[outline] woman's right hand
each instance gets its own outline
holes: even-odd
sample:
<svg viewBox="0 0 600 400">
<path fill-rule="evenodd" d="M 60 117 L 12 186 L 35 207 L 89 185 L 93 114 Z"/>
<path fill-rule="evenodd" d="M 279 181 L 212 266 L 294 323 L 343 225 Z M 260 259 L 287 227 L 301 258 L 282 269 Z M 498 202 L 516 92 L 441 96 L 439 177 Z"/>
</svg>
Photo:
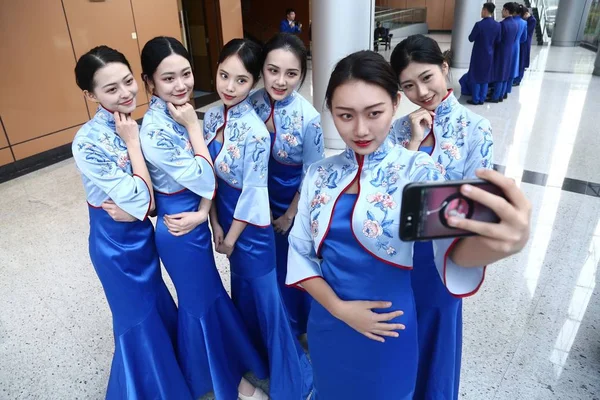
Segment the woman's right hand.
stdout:
<svg viewBox="0 0 600 400">
<path fill-rule="evenodd" d="M 336 317 L 344 322 L 358 332 L 370 339 L 380 342 L 385 342 L 384 337 L 399 337 L 397 330 L 404 330 L 405 326 L 402 324 L 386 322 L 403 315 L 403 311 L 396 311 L 380 314 L 373 311 L 375 309 L 387 309 L 392 306 L 392 302 L 378 301 L 343 301 L 336 312 Z"/>
<path fill-rule="evenodd" d="M 224 239 L 224 232 L 222 228 L 219 223 L 213 223 L 211 220 L 211 225 L 213 236 L 213 241 L 216 249 L 217 248 L 223 243 Z"/>
<path fill-rule="evenodd" d="M 133 222 L 137 220 L 137 219 L 126 212 L 119 207 L 111 200 L 108 200 L 102 203 L 102 207 L 109 215 L 114 221 L 119 222 Z"/>
<path fill-rule="evenodd" d="M 411 125 L 411 132 L 410 145 L 417 148 L 408 148 L 412 150 L 417 150 L 424 139 L 426 134 L 433 126 L 433 120 L 435 113 L 431 111 L 422 108 L 408 115 Z"/>
<path fill-rule="evenodd" d="M 194 124 L 198 124 L 198 118 L 194 108 L 191 104 L 187 103 L 180 106 L 176 106 L 171 103 L 167 103 L 168 109 L 173 119 L 185 127 L 188 128 Z"/>
<path fill-rule="evenodd" d="M 131 116 L 117 112 L 114 113 L 116 131 L 119 137 L 124 141 L 128 148 L 132 145 L 139 144 L 139 128 L 137 122 L 131 118 Z"/>
</svg>

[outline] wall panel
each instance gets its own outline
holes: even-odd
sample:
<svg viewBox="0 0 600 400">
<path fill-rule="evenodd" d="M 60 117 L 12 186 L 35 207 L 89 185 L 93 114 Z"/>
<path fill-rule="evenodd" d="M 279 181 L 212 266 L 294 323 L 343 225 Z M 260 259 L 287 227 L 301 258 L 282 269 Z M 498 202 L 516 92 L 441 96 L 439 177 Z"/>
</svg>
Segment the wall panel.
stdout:
<svg viewBox="0 0 600 400">
<path fill-rule="evenodd" d="M 16 160 L 20 160 L 45 151 L 70 143 L 81 126 L 77 126 L 56 133 L 13 146 L 12 147 Z"/>
<path fill-rule="evenodd" d="M 0 166 L 6 165 L 11 163 L 15 161 L 11 152 L 10 148 L 3 148 L 5 149 L 0 149 Z"/>
<path fill-rule="evenodd" d="M 170 36 L 182 41 L 179 19 L 179 8 L 177 0 L 131 0 L 140 51 L 149 40 L 157 36 Z"/>
<path fill-rule="evenodd" d="M 138 105 L 148 102 L 141 80 L 141 65 L 137 37 L 130 0 L 115 0 L 99 2 L 94 2 L 78 0 L 63 0 L 75 51 L 77 58 L 97 45 L 106 45 L 116 49 L 123 53 L 130 63 L 134 75 L 140 87 L 136 100 Z M 90 114 L 95 113 L 95 107 L 90 107 Z"/>
<path fill-rule="evenodd" d="M 427 8 L 427 18 L 428 28 L 431 30 L 442 30 L 444 22 L 444 14 L 445 0 L 427 0 L 426 6 Z"/>
<path fill-rule="evenodd" d="M 452 30 L 453 28 L 454 20 L 454 16 L 455 0 L 445 0 L 444 20 L 443 25 L 443 29 L 446 30 Z"/>
<path fill-rule="evenodd" d="M 10 143 L 15 144 L 53 132 L 84 123 L 89 118 L 82 94 L 75 84 L 74 75 L 75 59 L 61 1 L 57 0 L 24 0 L 20 1 L 0 1 L 0 8 L 0 72 L 0 111 Z M 44 101 L 39 102 L 40 95 Z"/>
<path fill-rule="evenodd" d="M 225 44 L 235 38 L 243 38 L 243 26 L 242 17 L 241 0 L 219 0 L 220 8 L 222 36 L 223 44 Z"/>
</svg>

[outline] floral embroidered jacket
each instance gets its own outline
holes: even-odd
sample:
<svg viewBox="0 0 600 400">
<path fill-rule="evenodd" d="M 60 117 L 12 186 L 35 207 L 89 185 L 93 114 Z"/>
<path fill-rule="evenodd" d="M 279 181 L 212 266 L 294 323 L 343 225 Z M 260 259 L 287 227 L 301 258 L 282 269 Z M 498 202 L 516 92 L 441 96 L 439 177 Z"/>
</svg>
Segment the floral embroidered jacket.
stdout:
<svg viewBox="0 0 600 400">
<path fill-rule="evenodd" d="M 113 114 L 102 107 L 99 107 L 94 117 L 80 128 L 76 135 L 72 144 L 72 153 L 77 166 L 81 174 L 88 203 L 93 207 L 101 207 L 102 203 L 110 199 L 122 209 L 139 220 L 144 220 L 147 216 L 150 206 L 150 195 L 148 186 L 142 178 L 132 174 L 131 164 L 125 142 L 117 135 Z"/>
<path fill-rule="evenodd" d="M 187 130 L 172 118 L 164 101 L 157 97 L 153 97 L 143 120 L 140 136 L 142 147 L 155 190 L 162 193 L 173 194 L 187 189 L 202 197 L 210 199 L 214 197 L 216 182 L 213 168 L 207 159 L 199 155 L 194 154 Z"/>
<path fill-rule="evenodd" d="M 428 135 L 433 135 L 434 143 L 431 155 L 438 170 L 449 180 L 458 180 L 475 177 L 475 170 L 479 168 L 493 168 L 493 142 L 491 125 L 488 120 L 474 113 L 459 103 L 453 93 L 450 90 L 446 97 L 435 110 L 433 128 Z M 409 118 L 405 116 L 393 122 L 389 138 L 392 143 L 406 147 L 410 141 L 411 129 Z"/>
<path fill-rule="evenodd" d="M 229 185 L 242 191 L 237 203 L 234 215 L 234 219 L 262 227 L 269 226 L 271 222 L 267 182 L 268 167 L 270 151 L 269 134 L 264 123 L 254 111 L 247 97 L 245 100 L 232 107 L 216 106 L 206 112 L 204 120 L 204 137 L 207 144 L 211 143 L 215 138 L 218 131 L 223 128 L 223 142 L 221 150 L 214 160 L 216 174 Z"/>
<path fill-rule="evenodd" d="M 412 269 L 413 242 L 402 242 L 399 237 L 400 209 L 403 187 L 410 182 L 444 180 L 430 156 L 422 152 L 413 152 L 398 146 L 394 147 L 387 139 L 377 151 L 364 158 L 358 157 L 350 148 L 340 154 L 315 163 L 309 169 L 303 183 L 297 216 L 289 237 L 288 270 L 286 284 L 296 286 L 308 279 L 322 276 L 320 266 L 320 251 L 327 234 L 332 218 L 332 212 L 338 199 L 352 183 L 358 174 L 359 183 L 358 196 L 352 212 L 351 228 L 358 243 L 375 258 L 399 268 Z M 451 293 L 462 296 L 474 293 L 482 281 L 484 268 L 464 268 L 455 264 L 447 255 L 458 239 L 440 239 L 434 241 L 435 262 L 441 278 Z"/>
<path fill-rule="evenodd" d="M 309 166 L 316 161 L 323 159 L 324 155 L 323 136 L 320 121 L 320 115 L 317 111 L 306 99 L 296 92 L 281 101 L 273 102 L 264 88 L 253 93 L 250 99 L 251 103 L 259 117 L 265 122 L 272 117 L 275 130 L 271 151 L 271 155 L 276 161 L 285 165 L 303 165 L 303 177 Z"/>
</svg>

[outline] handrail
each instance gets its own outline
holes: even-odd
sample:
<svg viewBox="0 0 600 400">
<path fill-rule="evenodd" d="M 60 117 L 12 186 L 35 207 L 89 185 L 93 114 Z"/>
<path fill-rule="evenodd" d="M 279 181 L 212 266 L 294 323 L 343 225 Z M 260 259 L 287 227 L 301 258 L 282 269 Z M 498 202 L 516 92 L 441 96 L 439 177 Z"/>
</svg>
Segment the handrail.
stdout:
<svg viewBox="0 0 600 400">
<path fill-rule="evenodd" d="M 392 9 L 382 10 L 376 13 L 375 17 L 375 21 L 384 23 L 411 24 L 418 22 L 426 22 L 427 8 L 409 8 L 407 9 Z"/>
</svg>

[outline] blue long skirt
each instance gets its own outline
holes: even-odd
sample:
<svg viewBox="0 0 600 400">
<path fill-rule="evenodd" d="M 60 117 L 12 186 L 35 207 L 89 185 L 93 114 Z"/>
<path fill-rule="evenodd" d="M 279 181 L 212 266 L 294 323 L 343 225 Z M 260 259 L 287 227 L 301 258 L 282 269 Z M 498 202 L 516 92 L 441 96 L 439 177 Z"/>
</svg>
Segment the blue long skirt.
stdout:
<svg viewBox="0 0 600 400">
<path fill-rule="evenodd" d="M 212 246 L 211 234 L 206 221 L 184 236 L 177 237 L 169 233 L 162 218 L 166 215 L 199 210 L 200 197 L 188 190 L 170 195 L 155 193 L 158 217 L 156 232 L 156 241 L 159 254 L 176 288 L 179 308 L 178 333 L 179 362 L 195 399 L 212 390 L 218 400 L 236 400 L 238 393 L 237 388 L 244 373 L 251 370 L 259 376 L 266 374 L 266 368 L 250 339 L 249 334 L 239 314 L 224 288 L 215 264 Z"/>
<path fill-rule="evenodd" d="M 452 296 L 444 285 L 437 271 L 434 261 L 432 242 L 416 242 L 413 257 L 412 287 L 414 292 L 417 313 L 419 348 L 419 369 L 414 399 L 438 400 L 436 399 L 454 400 L 458 399 L 462 348 L 462 299 Z"/>
<path fill-rule="evenodd" d="M 108 400 L 125 399 L 192 399 L 191 394 L 178 364 L 174 347 L 176 333 L 177 309 L 161 277 L 160 265 L 154 242 L 154 229 L 150 220 L 127 223 L 114 221 L 103 209 L 89 206 L 90 227 L 89 242 L 89 251 L 92 263 L 101 282 L 112 313 L 115 348 L 106 396 Z"/>
<path fill-rule="evenodd" d="M 260 227 L 248 224 L 238 239 L 230 259 L 232 301 L 240 312 L 255 345 L 269 364 L 270 378 L 270 398 L 276 400 L 295 400 L 306 399 L 312 389 L 312 367 L 304 351 L 292 331 L 278 286 L 275 256 L 274 234 L 272 226 Z M 218 179 L 218 186 L 216 202 L 219 222 L 226 234 L 230 230 L 236 205 L 241 191 L 228 185 L 224 180 Z"/>
<path fill-rule="evenodd" d="M 307 293 L 285 285 L 287 270 L 287 263 L 289 243 L 288 244 L 289 230 L 286 234 L 274 233 L 275 239 L 277 274 L 278 283 L 293 331 L 296 336 L 306 333 L 308 316 L 311 302 L 311 297 Z M 268 183 L 270 204 L 274 220 L 286 212 L 299 189 L 301 182 L 303 165 L 287 165 L 277 162 L 271 155 L 269 165 L 269 179 Z"/>
<path fill-rule="evenodd" d="M 357 194 L 343 194 L 336 204 L 329 231 L 324 241 L 322 252 L 323 260 L 321 266 L 323 277 L 342 300 L 392 301 L 391 309 L 373 311 L 377 312 L 404 311 L 403 315 L 390 322 L 405 324 L 406 329 L 399 332 L 399 338 L 385 338 L 385 343 L 376 342 L 366 337 L 333 316 L 315 300 L 312 304 L 308 323 L 308 340 L 314 372 L 316 399 L 321 400 L 392 400 L 412 400 L 417 372 L 417 337 L 416 314 L 411 286 L 411 270 L 400 269 L 378 260 L 364 250 L 356 240 L 351 230 L 351 214 Z"/>
</svg>

